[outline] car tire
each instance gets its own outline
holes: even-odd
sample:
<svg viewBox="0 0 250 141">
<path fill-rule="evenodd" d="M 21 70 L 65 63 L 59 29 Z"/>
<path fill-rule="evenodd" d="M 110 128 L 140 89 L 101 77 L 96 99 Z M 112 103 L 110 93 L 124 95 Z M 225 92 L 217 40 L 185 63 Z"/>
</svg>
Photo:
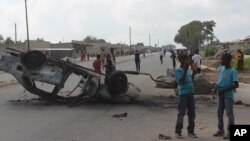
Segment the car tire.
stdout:
<svg viewBox="0 0 250 141">
<path fill-rule="evenodd" d="M 27 53 L 22 56 L 21 61 L 24 66 L 29 69 L 33 70 L 35 69 L 39 69 L 46 64 L 47 60 L 46 56 L 41 52 L 39 51 L 31 51 Z"/>
<path fill-rule="evenodd" d="M 107 84 L 108 90 L 110 91 L 112 95 L 118 95 L 126 91 L 128 87 L 128 83 L 127 76 L 123 73 L 119 71 L 117 71 L 113 73 L 108 77 Z"/>
</svg>

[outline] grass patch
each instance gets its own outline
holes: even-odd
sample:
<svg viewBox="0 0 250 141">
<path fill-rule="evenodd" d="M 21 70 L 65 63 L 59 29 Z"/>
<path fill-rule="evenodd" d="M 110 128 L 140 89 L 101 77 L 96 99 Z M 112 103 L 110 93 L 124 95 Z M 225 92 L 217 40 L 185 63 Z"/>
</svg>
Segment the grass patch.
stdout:
<svg viewBox="0 0 250 141">
<path fill-rule="evenodd" d="M 203 50 L 204 51 L 200 51 L 200 53 L 199 53 L 202 58 L 203 58 L 207 57 L 205 55 L 205 51 Z"/>
<path fill-rule="evenodd" d="M 245 58 L 244 61 L 244 69 L 249 70 L 250 70 L 250 58 Z"/>
<path fill-rule="evenodd" d="M 250 58 L 245 58 L 244 61 L 244 70 L 245 70 L 249 71 L 250 69 Z M 236 69 L 237 69 L 237 60 L 235 59 L 233 59 L 231 63 L 232 66 Z"/>
<path fill-rule="evenodd" d="M 208 45 L 210 46 L 206 47 L 204 51 L 205 51 L 205 56 L 207 57 L 214 56 L 218 50 L 217 46 L 213 45 Z"/>
</svg>

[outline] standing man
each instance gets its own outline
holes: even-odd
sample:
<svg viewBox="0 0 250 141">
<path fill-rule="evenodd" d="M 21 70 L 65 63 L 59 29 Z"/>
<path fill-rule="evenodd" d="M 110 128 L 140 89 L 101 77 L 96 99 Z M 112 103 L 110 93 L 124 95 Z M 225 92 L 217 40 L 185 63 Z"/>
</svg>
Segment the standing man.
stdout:
<svg viewBox="0 0 250 141">
<path fill-rule="evenodd" d="M 163 58 L 164 54 L 163 50 L 160 50 L 159 54 L 160 58 L 161 64 L 163 64 Z"/>
<path fill-rule="evenodd" d="M 102 71 L 104 71 L 104 67 L 106 56 L 106 54 L 104 50 L 102 48 L 101 53 L 101 57 L 102 67 Z"/>
<path fill-rule="evenodd" d="M 229 133 L 230 131 L 230 125 L 234 125 L 234 111 L 233 113 L 234 97 L 235 89 L 239 87 L 239 82 L 237 73 L 235 69 L 230 66 L 230 63 L 232 58 L 231 54 L 227 53 L 226 53 L 222 55 L 221 60 L 221 65 L 222 65 L 219 70 L 219 76 L 218 81 L 216 85 L 216 91 L 218 95 L 218 106 L 217 110 L 218 126 L 218 130 L 213 136 L 217 137 L 224 136 L 225 132 L 224 131 L 224 124 L 223 120 L 224 110 L 226 110 L 226 112 L 228 119 L 228 127 L 227 125 L 228 134 L 223 138 L 225 139 L 229 139 L 230 135 Z"/>
<path fill-rule="evenodd" d="M 136 68 L 137 72 L 140 72 L 140 53 L 137 49 L 135 52 L 135 60 Z"/>
<path fill-rule="evenodd" d="M 89 61 L 90 55 L 91 54 L 87 53 L 87 61 Z"/>
<path fill-rule="evenodd" d="M 114 63 L 112 59 L 112 56 L 109 52 L 106 56 L 105 65 L 104 63 L 105 71 L 105 84 L 107 84 L 107 82 L 109 75 L 113 73 L 115 71 L 114 68 L 114 64 L 112 63 Z"/>
<path fill-rule="evenodd" d="M 197 138 L 196 134 L 194 133 L 195 121 L 195 112 L 194 93 L 194 86 L 192 80 L 191 74 L 189 70 L 189 57 L 185 54 L 181 54 L 178 59 L 179 59 L 180 65 L 176 70 L 176 79 L 178 86 L 179 105 L 179 109 L 177 117 L 177 121 L 175 131 L 177 139 L 178 138 L 183 138 L 182 133 L 184 116 L 185 116 L 187 109 L 188 120 L 188 124 L 187 131 L 188 129 L 188 134 L 190 137 Z"/>
<path fill-rule="evenodd" d="M 173 67 L 175 70 L 176 66 L 176 55 L 174 51 L 172 50 L 171 49 L 171 54 L 170 58 L 172 58 Z"/>
<path fill-rule="evenodd" d="M 111 58 L 113 66 L 113 71 L 116 71 L 116 60 L 114 52 L 114 49 L 112 47 L 110 50 Z"/>
<path fill-rule="evenodd" d="M 192 57 L 192 65 L 193 69 L 192 78 L 194 81 L 194 76 L 197 74 L 201 73 L 201 56 L 199 55 L 199 51 L 200 50 L 196 49 L 193 56 Z"/>
<path fill-rule="evenodd" d="M 237 61 L 237 68 L 239 71 L 243 71 L 244 61 L 244 55 L 240 49 L 238 49 L 235 57 Z"/>
</svg>

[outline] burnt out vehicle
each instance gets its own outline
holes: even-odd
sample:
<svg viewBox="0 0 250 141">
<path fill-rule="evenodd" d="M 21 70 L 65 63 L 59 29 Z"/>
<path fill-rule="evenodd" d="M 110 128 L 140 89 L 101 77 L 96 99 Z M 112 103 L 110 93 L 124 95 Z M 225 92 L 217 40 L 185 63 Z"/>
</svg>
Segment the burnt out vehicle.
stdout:
<svg viewBox="0 0 250 141">
<path fill-rule="evenodd" d="M 13 75 L 20 84 L 28 91 L 33 94 L 37 95 L 43 99 L 48 100 L 60 102 L 73 105 L 82 103 L 86 101 L 92 101 L 98 99 L 114 99 L 122 97 L 127 97 L 131 100 L 138 98 L 141 90 L 134 85 L 128 82 L 127 77 L 125 73 L 137 74 L 133 72 L 127 72 L 117 71 L 107 77 L 105 83 L 105 75 L 101 73 L 97 73 L 90 69 L 67 61 L 61 60 L 56 60 L 46 57 L 42 52 L 38 51 L 31 51 L 27 53 L 21 52 L 17 50 L 11 49 L 7 49 L 1 54 L 0 63 L 0 70 L 4 71 Z M 64 95 L 60 93 L 61 89 L 64 89 L 65 85 L 69 77 L 73 74 L 77 76 L 76 80 L 77 82 L 73 89 L 65 94 Z M 39 87 L 38 83 L 48 84 L 53 86 L 52 90 L 48 91 L 43 89 Z M 71 94 L 77 90 L 78 88 L 78 94 Z"/>
</svg>

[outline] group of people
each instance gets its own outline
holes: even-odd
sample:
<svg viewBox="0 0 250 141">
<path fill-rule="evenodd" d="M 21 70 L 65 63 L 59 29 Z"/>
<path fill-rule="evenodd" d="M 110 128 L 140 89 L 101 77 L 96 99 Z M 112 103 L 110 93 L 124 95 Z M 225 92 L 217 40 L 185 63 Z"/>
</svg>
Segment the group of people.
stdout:
<svg viewBox="0 0 250 141">
<path fill-rule="evenodd" d="M 194 87 L 195 87 L 193 83 L 195 75 L 201 72 L 201 57 L 199 54 L 199 50 L 195 50 L 194 55 L 191 56 L 191 60 L 187 54 L 178 54 L 178 56 L 173 52 L 171 52 L 171 57 L 173 61 L 173 68 L 175 68 L 176 76 L 176 81 L 178 85 L 178 93 L 179 105 L 176 124 L 175 129 L 175 133 L 177 138 L 183 138 L 182 133 L 184 117 L 187 110 L 188 120 L 188 125 L 187 129 L 189 137 L 197 138 L 197 135 L 195 133 L 195 119 L 196 115 L 195 108 L 194 91 Z M 228 139 L 230 135 L 230 125 L 234 125 L 234 113 L 233 109 L 235 89 L 239 87 L 239 81 L 238 76 L 236 71 L 230 64 L 232 59 L 232 55 L 228 53 L 224 53 L 221 58 L 221 65 L 219 71 L 218 81 L 214 90 L 218 96 L 217 118 L 218 120 L 218 131 L 212 136 L 219 137 L 224 137 L 224 139 Z M 97 59 L 93 62 L 93 66 L 95 71 L 101 73 L 102 66 L 105 70 L 106 75 L 110 75 L 110 74 L 115 71 L 115 58 L 112 52 L 105 55 L 105 62 L 101 56 L 102 55 L 97 55 Z M 140 53 L 138 49 L 134 52 L 136 68 L 137 72 L 140 72 Z M 228 118 L 227 134 L 225 134 L 224 122 L 223 120 L 224 110 Z M 178 58 L 180 65 L 176 69 L 176 58 Z M 162 59 L 164 55 L 163 50 L 160 54 L 161 63 L 163 62 Z M 242 57 L 242 55 L 236 55 L 240 60 Z M 192 74 L 190 71 L 191 68 Z"/>
<path fill-rule="evenodd" d="M 179 107 L 178 112 L 176 125 L 175 132 L 177 138 L 183 138 L 182 134 L 183 124 L 184 117 L 187 110 L 188 120 L 188 125 L 187 129 L 188 131 L 188 135 L 191 137 L 198 138 L 194 131 L 195 125 L 195 119 L 196 115 L 195 111 L 194 90 L 193 78 L 196 73 L 200 73 L 200 63 L 201 65 L 200 57 L 197 50 L 192 57 L 192 63 L 190 63 L 190 59 L 187 54 L 181 54 L 177 57 L 180 63 L 180 66 L 176 68 L 176 79 L 178 86 Z M 233 109 L 235 89 L 239 87 L 239 82 L 236 70 L 232 67 L 231 67 L 230 63 L 232 59 L 232 55 L 228 53 L 224 53 L 221 58 L 221 66 L 219 70 L 219 75 L 217 83 L 214 91 L 217 93 L 218 97 L 217 120 L 218 118 L 218 131 L 212 136 L 219 137 L 224 137 L 224 139 L 229 139 L 230 135 L 230 125 L 234 125 L 234 114 Z M 228 118 L 227 134 L 225 134 L 223 116 L 225 110 Z M 193 74 L 189 71 L 190 65 Z"/>
<path fill-rule="evenodd" d="M 93 65 L 94 71 L 98 73 L 102 73 L 103 70 L 105 70 L 106 77 L 107 76 L 108 76 L 117 69 L 116 68 L 115 56 L 112 50 L 110 53 L 99 55 L 101 54 L 97 54 L 97 56 L 95 57 L 97 57 L 95 61 L 94 59 Z"/>
<path fill-rule="evenodd" d="M 82 51 L 81 52 L 81 61 L 85 61 L 85 60 L 89 61 L 90 55 L 88 52 Z"/>
</svg>

